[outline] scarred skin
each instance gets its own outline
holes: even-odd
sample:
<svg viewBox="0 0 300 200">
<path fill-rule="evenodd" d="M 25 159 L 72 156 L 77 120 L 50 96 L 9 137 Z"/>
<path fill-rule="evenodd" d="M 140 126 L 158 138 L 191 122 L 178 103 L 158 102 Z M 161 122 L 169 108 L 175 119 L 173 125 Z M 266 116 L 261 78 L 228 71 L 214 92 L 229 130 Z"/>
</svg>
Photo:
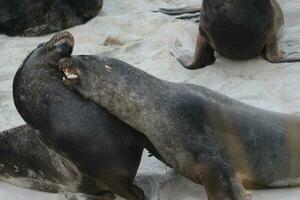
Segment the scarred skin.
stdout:
<svg viewBox="0 0 300 200">
<path fill-rule="evenodd" d="M 192 181 L 204 185 L 209 200 L 248 200 L 252 197 L 244 188 L 249 189 L 300 186 L 300 149 L 299 145 L 300 139 L 300 117 L 268 111 L 250 106 L 232 99 L 201 86 L 163 81 L 148 74 L 123 62 L 112 58 L 92 56 L 74 56 L 64 60 L 65 65 L 61 62 L 61 68 L 71 70 L 79 76 L 69 87 L 78 92 L 86 98 L 95 102 L 132 127 L 146 135 L 166 162 L 177 171 Z"/>
<path fill-rule="evenodd" d="M 88 0 L 86 1 L 78 0 L 11 0 L 0 0 L 0 32 L 12 36 L 18 35 L 25 36 L 36 36 L 48 34 L 54 32 L 60 31 L 64 29 L 84 23 L 96 16 L 97 16 L 102 7 L 103 0 Z"/>
<path fill-rule="evenodd" d="M 203 0 L 201 8 L 197 7 L 189 7 L 178 9 L 160 9 L 161 13 L 172 14 L 193 13 L 201 10 L 200 17 L 199 31 L 194 56 L 192 59 L 187 55 L 183 53 L 177 59 L 186 69 L 197 69 L 215 63 L 214 51 L 225 57 L 242 60 L 246 59 L 250 59 L 255 57 L 261 55 L 268 61 L 272 63 L 293 62 L 300 62 L 300 58 L 287 56 L 282 54 L 277 45 L 278 36 L 284 23 L 284 16 L 281 8 L 276 0 Z"/>
<path fill-rule="evenodd" d="M 74 40 L 71 34 L 67 32 L 63 32 L 54 36 L 49 42 L 39 45 L 25 60 L 17 72 L 14 79 L 13 88 L 14 99 L 17 110 L 26 122 L 32 127 L 42 132 L 42 136 L 49 146 L 65 155 L 76 164 L 81 173 L 82 178 L 79 190 L 87 194 L 96 195 L 110 191 L 123 197 L 128 200 L 141 200 L 145 199 L 143 191 L 132 183 L 135 177 L 145 145 L 149 145 L 147 140 L 144 136 L 113 116 L 104 109 L 94 103 L 83 98 L 79 95 L 71 91 L 62 83 L 63 75 L 58 68 L 58 60 L 71 54 L 74 44 Z"/>
</svg>

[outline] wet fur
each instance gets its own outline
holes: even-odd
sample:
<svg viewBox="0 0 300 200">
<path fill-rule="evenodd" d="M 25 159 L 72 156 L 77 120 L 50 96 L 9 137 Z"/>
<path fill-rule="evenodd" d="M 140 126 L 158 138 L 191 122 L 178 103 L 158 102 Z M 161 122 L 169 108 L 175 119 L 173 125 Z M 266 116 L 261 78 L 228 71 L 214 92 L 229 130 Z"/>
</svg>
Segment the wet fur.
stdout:
<svg viewBox="0 0 300 200">
<path fill-rule="evenodd" d="M 91 56 L 72 56 L 72 67 L 78 70 L 80 82 L 71 86 L 84 96 L 104 107 L 115 116 L 146 135 L 169 165 L 189 179 L 205 186 L 209 199 L 251 199 L 242 186 L 248 189 L 299 186 L 299 182 L 290 181 L 300 177 L 300 149 L 299 145 L 300 139 L 300 117 L 296 116 L 267 111 L 247 105 L 203 87 L 195 85 L 167 82 L 154 77 L 121 61 L 112 58 Z"/>
<path fill-rule="evenodd" d="M 59 31 L 76 25 L 82 24 L 86 22 L 97 15 L 100 10 L 101 10 L 103 1 L 101 0 L 90 0 L 86 1 L 74 0 L 9 0 L 11 1 L 4 0 L 0 0 L 0 32 L 12 36 L 18 35 L 27 36 L 37 36 Z"/>
<path fill-rule="evenodd" d="M 64 45 L 52 51 L 48 51 L 46 47 L 48 43 L 42 44 L 29 55 L 17 72 L 15 76 L 13 86 L 14 100 L 18 111 L 25 121 L 31 126 L 41 131 L 43 139 L 53 148 L 69 157 L 78 167 L 83 176 L 80 191 L 89 194 L 96 195 L 107 191 L 111 191 L 129 200 L 144 199 L 143 191 L 132 184 L 138 168 L 145 145 L 150 146 L 144 136 L 116 118 L 93 102 L 86 100 L 79 95 L 67 89 L 62 82 L 62 74 L 58 69 L 58 59 L 70 53 L 70 48 Z"/>
</svg>

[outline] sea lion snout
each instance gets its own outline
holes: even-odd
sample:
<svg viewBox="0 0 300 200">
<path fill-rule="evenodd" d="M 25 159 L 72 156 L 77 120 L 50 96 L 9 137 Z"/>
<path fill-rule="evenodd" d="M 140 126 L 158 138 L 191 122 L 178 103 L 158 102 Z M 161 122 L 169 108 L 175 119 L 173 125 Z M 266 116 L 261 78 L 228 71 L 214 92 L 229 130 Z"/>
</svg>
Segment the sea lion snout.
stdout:
<svg viewBox="0 0 300 200">
<path fill-rule="evenodd" d="M 63 56 L 70 56 L 72 53 L 75 42 L 74 43 L 74 38 L 72 34 L 66 31 L 57 34 L 50 39 L 51 40 L 47 42 L 47 50 L 49 51 L 54 50 L 54 49 L 59 51 Z"/>
</svg>

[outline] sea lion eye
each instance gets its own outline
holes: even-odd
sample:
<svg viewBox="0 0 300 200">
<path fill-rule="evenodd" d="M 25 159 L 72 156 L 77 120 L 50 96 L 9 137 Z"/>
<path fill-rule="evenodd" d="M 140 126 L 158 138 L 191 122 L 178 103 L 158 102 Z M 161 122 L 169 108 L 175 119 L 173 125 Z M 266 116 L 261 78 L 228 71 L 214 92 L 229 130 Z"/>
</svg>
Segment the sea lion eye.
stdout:
<svg viewBox="0 0 300 200">
<path fill-rule="evenodd" d="M 40 48 L 46 44 L 44 43 L 40 43 L 37 48 Z"/>
</svg>

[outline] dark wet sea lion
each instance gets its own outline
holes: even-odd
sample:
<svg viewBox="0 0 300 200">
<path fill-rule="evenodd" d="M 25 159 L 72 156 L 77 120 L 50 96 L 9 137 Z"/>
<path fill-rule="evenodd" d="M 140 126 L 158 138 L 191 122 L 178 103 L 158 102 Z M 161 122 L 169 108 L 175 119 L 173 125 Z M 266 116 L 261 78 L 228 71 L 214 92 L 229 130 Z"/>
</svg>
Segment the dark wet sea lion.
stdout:
<svg viewBox="0 0 300 200">
<path fill-rule="evenodd" d="M 76 200 L 78 197 L 82 199 L 96 200 L 96 196 L 92 196 L 80 194 L 72 194 L 67 192 L 77 193 L 84 192 L 80 190 L 80 188 L 82 177 L 80 170 L 70 159 L 48 147 L 42 140 L 40 132 L 31 128 L 27 125 L 23 125 L 12 129 L 0 132 L 0 180 L 2 180 L 21 187 L 36 190 L 52 193 L 60 193 L 65 194 L 65 199 Z"/>
<path fill-rule="evenodd" d="M 300 58 L 285 57 L 278 48 L 277 43 L 278 34 L 284 23 L 284 16 L 279 4 L 274 0 L 203 0 L 200 15 L 200 21 L 199 30 L 195 53 L 193 59 L 184 54 L 179 56 L 178 60 L 186 69 L 194 69 L 201 68 L 214 63 L 215 59 L 214 53 L 215 51 L 223 56 L 234 59 L 249 59 L 262 54 L 265 59 L 272 63 L 293 62 L 299 62 Z M 159 11 L 169 14 L 181 14 L 185 12 L 195 12 L 201 9 L 198 7 L 190 7 L 175 10 L 169 9 L 162 9 Z"/>
<path fill-rule="evenodd" d="M 17 72 L 14 79 L 13 88 L 14 100 L 18 111 L 25 121 L 32 127 L 41 131 L 44 139 L 53 149 L 62 152 L 78 165 L 81 172 L 85 174 L 82 184 L 85 193 L 93 195 L 102 193 L 106 191 L 111 191 L 129 200 L 141 200 L 145 198 L 143 191 L 132 183 L 135 177 L 141 158 L 142 152 L 147 142 L 145 136 L 134 130 L 127 125 L 93 102 L 88 101 L 77 94 L 71 91 L 61 82 L 63 75 L 58 68 L 58 62 L 60 58 L 70 55 L 74 44 L 74 40 L 71 34 L 67 32 L 63 32 L 54 36 L 49 42 L 39 45 L 25 60 Z M 94 184 L 95 179 L 97 184 Z"/>
<path fill-rule="evenodd" d="M 247 105 L 203 87 L 195 85 L 169 82 L 156 78 L 119 60 L 105 57 L 87 56 L 75 56 L 60 61 L 62 71 L 70 71 L 76 75 L 77 79 L 71 80 L 70 88 L 80 93 L 86 98 L 91 100 L 102 106 L 127 124 L 146 135 L 167 163 L 177 171 L 196 183 L 203 184 L 210 200 L 222 200 L 226 199 L 239 200 L 251 199 L 244 189 L 281 187 L 300 186 L 300 133 L 300 117 L 268 111 Z"/>
<path fill-rule="evenodd" d="M 10 0 L 0 0 L 0 32 L 12 36 L 18 35 L 29 36 L 37 36 L 59 31 L 76 25 L 82 24 L 94 17 L 97 16 L 102 7 L 103 0 L 89 0 L 87 1 L 73 0 Z"/>
</svg>

